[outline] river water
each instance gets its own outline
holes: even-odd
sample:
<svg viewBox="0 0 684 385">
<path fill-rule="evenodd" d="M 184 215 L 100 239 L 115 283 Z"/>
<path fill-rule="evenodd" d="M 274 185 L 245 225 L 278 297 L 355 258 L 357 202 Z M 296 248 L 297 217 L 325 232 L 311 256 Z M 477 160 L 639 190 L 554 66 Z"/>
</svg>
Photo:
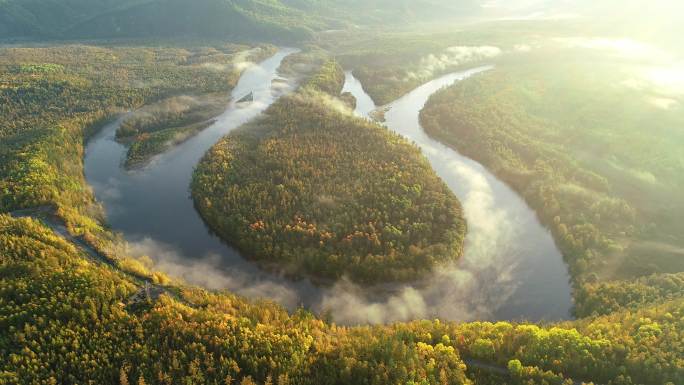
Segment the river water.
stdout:
<svg viewBox="0 0 684 385">
<path fill-rule="evenodd" d="M 427 135 L 420 125 L 419 114 L 432 94 L 444 87 L 492 68 L 485 66 L 444 76 L 429 82 L 386 106 L 385 125 L 418 145 L 429 160 L 433 168 L 459 198 L 463 205 L 468 227 L 464 257 L 454 266 L 441 269 L 430 284 L 434 290 L 433 298 L 443 297 L 460 298 L 465 303 L 471 302 L 471 309 L 483 304 L 495 319 L 553 320 L 567 318 L 572 305 L 570 284 L 567 269 L 549 231 L 541 225 L 535 214 L 518 195 L 481 165 Z M 351 72 L 347 72 L 345 90 L 358 98 L 356 114 L 366 118 L 376 107 Z M 448 281 L 459 281 L 456 285 Z"/>
<path fill-rule="evenodd" d="M 380 287 L 362 288 L 343 280 L 331 286 L 319 287 L 305 279 L 294 282 L 274 273 L 262 271 L 211 233 L 195 210 L 189 191 L 193 169 L 207 150 L 223 136 L 261 113 L 280 96 L 290 91 L 294 86 L 284 87 L 276 71 L 283 58 L 296 51 L 283 48 L 273 57 L 246 70 L 232 93 L 234 101 L 253 91 L 255 101 L 247 106 L 229 105 L 217 122 L 196 136 L 158 157 L 142 170 L 126 171 L 121 167 L 127 149 L 113 139 L 121 120 L 108 125 L 88 142 L 85 158 L 85 174 L 98 199 L 106 209 L 108 222 L 112 229 L 123 234 L 133 255 L 149 255 L 156 263 L 155 268 L 192 283 L 212 289 L 224 289 L 252 298 L 264 298 L 276 301 L 291 309 L 304 306 L 318 312 L 327 311 L 337 322 L 346 324 L 377 323 L 436 317 L 453 320 L 504 319 L 554 320 L 567 318 L 571 303 L 567 272 L 547 230 L 540 226 L 533 213 L 518 196 L 479 165 L 425 136 L 418 122 L 418 113 L 431 93 L 477 71 L 457 73 L 430 82 L 390 105 L 386 118 L 389 127 L 419 144 L 435 169 L 463 202 L 469 227 L 465 257 L 458 262 L 438 268 L 431 277 L 410 285 L 384 285 Z M 365 116 L 375 108 L 357 80 L 348 73 L 345 88 L 359 99 L 357 113 Z"/>
</svg>

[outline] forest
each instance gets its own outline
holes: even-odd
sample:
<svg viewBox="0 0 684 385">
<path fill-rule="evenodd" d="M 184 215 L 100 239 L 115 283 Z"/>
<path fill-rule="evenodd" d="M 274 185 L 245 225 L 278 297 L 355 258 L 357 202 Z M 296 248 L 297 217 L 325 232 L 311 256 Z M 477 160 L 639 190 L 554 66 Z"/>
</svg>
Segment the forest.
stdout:
<svg viewBox="0 0 684 385">
<path fill-rule="evenodd" d="M 520 17 L 454 24 L 450 16 L 474 16 L 503 2 L 428 0 L 118 0 L 0 0 L 0 384 L 448 385 L 684 384 L 684 245 L 683 241 L 684 133 L 680 39 L 682 7 L 669 0 L 654 0 L 646 7 L 636 0 L 577 1 L 588 9 L 619 10 L 620 23 L 603 16 L 587 24 L 577 16 L 525 13 Z M 189 196 L 208 226 L 262 266 L 324 285 L 346 275 L 361 286 L 415 280 L 467 251 L 465 211 L 416 146 L 374 122 L 352 116 L 353 96 L 341 93 L 345 71 L 352 71 L 378 105 L 387 104 L 426 81 L 456 70 L 492 63 L 494 68 L 435 93 L 420 115 L 426 133 L 485 166 L 522 196 L 552 234 L 566 261 L 573 287 L 573 317 L 560 321 L 426 319 L 375 325 L 339 325 L 324 310 L 319 314 L 302 306 L 290 310 L 270 300 L 195 286 L 154 265 L 155 255 L 136 257 L 122 234 L 117 233 L 84 177 L 84 152 L 89 139 L 110 121 L 124 119 L 117 139 L 130 146 L 126 167 L 134 168 L 204 129 L 221 110 L 247 62 L 263 60 L 275 51 L 270 43 L 294 45 L 302 49 L 284 60 L 278 74 L 298 84 L 298 89 L 276 101 L 263 115 L 220 140 L 197 166 Z M 663 66 L 658 51 L 615 36 L 636 36 L 645 29 L 644 40 L 667 48 L 673 68 Z M 668 2 L 670 9 L 657 18 L 651 13 Z"/>
<path fill-rule="evenodd" d="M 681 298 L 641 306 L 638 310 L 617 310 L 610 315 L 545 326 L 522 323 L 496 322 L 453 323 L 427 320 L 372 327 L 344 327 L 326 322 L 303 309 L 291 314 L 268 301 L 252 302 L 228 293 L 218 293 L 170 282 L 158 296 L 145 295 L 146 283 L 94 259 L 35 219 L 17 219 L 0 213 L 0 319 L 1 337 L 0 384 L 49 383 L 160 384 L 376 384 L 568 384 L 579 381 L 607 384 L 680 384 L 684 379 L 683 358 L 684 304 Z M 486 370 L 488 364 L 503 369 L 503 373 Z"/>
<path fill-rule="evenodd" d="M 241 52 L 240 55 L 228 54 L 217 51 L 202 58 L 192 58 L 188 60 L 194 65 L 207 65 L 211 68 L 215 67 L 228 69 L 233 67 L 233 71 L 226 79 L 226 90 L 221 93 L 214 93 L 199 95 L 187 95 L 175 96 L 163 99 L 155 103 L 146 105 L 130 114 L 117 129 L 116 138 L 123 143 L 129 145 L 125 167 L 129 169 L 145 165 L 151 158 L 183 142 L 215 122 L 214 118 L 224 112 L 230 101 L 229 91 L 234 87 L 246 63 L 261 62 L 275 53 L 275 46 L 261 46 L 247 51 Z"/>
<path fill-rule="evenodd" d="M 460 257 L 466 227 L 458 200 L 432 170 L 417 148 L 380 126 L 352 116 L 335 97 L 340 95 L 344 79 L 343 71 L 335 61 L 327 61 L 302 86 L 297 94 L 283 98 L 270 107 L 265 116 L 223 139 L 205 157 L 196 170 L 192 185 L 193 196 L 198 209 L 211 228 L 251 257 L 267 265 L 278 267 L 293 275 L 304 275 L 330 280 L 346 276 L 356 282 L 373 283 L 401 280 L 413 280 L 428 272 L 437 264 Z"/>
<path fill-rule="evenodd" d="M 409 21 L 440 19 L 446 14 L 456 12 L 466 15 L 478 12 L 480 6 L 473 0 L 446 1 L 442 0 L 414 0 L 410 1 L 372 0 L 361 1 L 311 0 L 195 0 L 191 2 L 183 0 L 103 0 L 99 1 L 77 0 L 3 0 L 0 4 L 0 39 L 22 40 L 119 39 L 227 39 L 291 44 L 314 40 L 317 33 L 354 26 L 359 24 L 371 26 L 379 22 L 399 25 Z"/>
<path fill-rule="evenodd" d="M 508 58 L 492 71 L 484 73 L 435 94 L 421 113 L 422 124 L 428 133 L 487 166 L 523 196 L 551 230 L 566 259 L 576 288 L 576 313 L 583 316 L 607 312 L 630 303 L 636 304 L 684 292 L 681 279 L 684 266 L 681 219 L 684 212 L 680 193 L 684 185 L 682 162 L 682 121 L 681 106 L 665 110 L 656 103 L 662 90 L 634 90 L 625 81 L 639 71 L 640 67 L 620 65 L 612 55 L 584 49 L 555 48 Z"/>
<path fill-rule="evenodd" d="M 192 94 L 229 93 L 239 74 L 233 66 L 223 65 L 239 56 L 243 61 L 250 46 L 223 43 L 219 45 L 192 48 L 114 47 L 71 45 L 40 48 L 0 48 L 0 113 L 4 117 L 0 123 L 0 211 L 7 212 L 15 209 L 48 206 L 53 207 L 73 233 L 87 237 L 92 243 L 106 245 L 112 235 L 103 230 L 103 214 L 83 176 L 83 159 L 84 143 L 105 122 L 119 116 L 122 112 L 174 96 Z"/>
<path fill-rule="evenodd" d="M 344 30 L 330 33 L 320 37 L 317 44 L 333 53 L 338 61 L 346 68 L 350 68 L 363 85 L 364 89 L 379 107 L 390 103 L 424 83 L 435 78 L 448 73 L 484 64 L 489 65 L 496 64 L 523 42 L 539 39 L 539 34 L 548 34 L 561 31 L 565 34 L 572 33 L 577 27 L 559 22 L 553 24 L 553 29 L 544 23 L 536 22 L 517 21 L 513 23 L 488 23 L 471 25 L 467 24 L 456 30 L 449 24 L 420 25 L 399 30 L 377 29 L 369 33 L 365 30 Z"/>
<path fill-rule="evenodd" d="M 309 17 L 301 10 L 284 5 L 280 1 L 266 0 L 198 0 L 191 2 L 180 0 L 129 0 L 121 1 L 107 0 L 94 2 L 85 0 L 40 0 L 34 1 L 8 0 L 0 3 L 0 38 L 63 40 L 78 38 L 143 38 L 147 39 L 172 38 L 208 38 L 259 39 L 263 41 L 300 41 L 311 37 L 314 29 L 321 29 L 324 22 L 315 17 Z"/>
</svg>

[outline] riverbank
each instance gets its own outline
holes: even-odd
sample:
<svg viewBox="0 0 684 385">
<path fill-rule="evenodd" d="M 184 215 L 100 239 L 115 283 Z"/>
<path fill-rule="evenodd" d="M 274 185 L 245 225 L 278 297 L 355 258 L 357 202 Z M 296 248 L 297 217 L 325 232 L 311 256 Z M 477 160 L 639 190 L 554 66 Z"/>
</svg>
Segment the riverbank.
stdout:
<svg viewBox="0 0 684 385">
<path fill-rule="evenodd" d="M 551 52 L 561 58 L 544 60 L 551 53 L 537 52 L 512 60 L 492 71 L 441 91 L 433 96 L 421 114 L 421 120 L 429 135 L 481 162 L 525 199 L 552 233 L 568 264 L 575 288 L 576 310 L 578 315 L 604 314 L 629 303 L 633 306 L 654 299 L 659 291 L 667 296 L 684 274 L 683 243 L 678 238 L 682 228 L 681 217 L 684 207 L 678 197 L 682 187 L 680 147 L 675 144 L 681 136 L 682 114 L 659 108 L 644 97 L 644 92 L 624 85 L 634 76 L 632 67 L 621 66 L 609 55 L 586 51 L 587 58 L 569 63 L 562 58 L 574 52 L 556 48 Z M 649 133 L 643 131 L 643 122 L 649 122 Z"/>
<path fill-rule="evenodd" d="M 443 88 L 490 70 L 492 67 L 479 67 L 474 69 L 439 77 L 390 104 L 380 107 L 384 112 L 384 125 L 413 142 L 422 150 L 433 168 L 462 202 L 468 227 L 463 258 L 456 264 L 431 278 L 430 289 L 421 289 L 426 293 L 451 293 L 454 303 L 464 302 L 487 308 L 491 317 L 498 319 L 566 319 L 569 315 L 572 303 L 568 272 L 561 254 L 550 235 L 520 196 L 481 165 L 428 136 L 423 130 L 418 115 L 431 95 Z M 348 89 L 361 101 L 357 110 L 358 115 L 370 116 L 376 108 L 352 73 L 347 72 Z"/>
<path fill-rule="evenodd" d="M 297 93 L 282 98 L 265 111 L 264 116 L 232 133 L 212 148 L 199 164 L 193 177 L 192 191 L 196 206 L 211 228 L 242 251 L 247 258 L 274 267 L 288 276 L 302 276 L 334 283 L 343 278 L 366 285 L 418 281 L 439 267 L 460 258 L 466 227 L 458 200 L 438 178 L 418 150 L 408 142 L 373 123 L 355 117 L 343 108 L 340 98 L 345 78 L 343 70 L 333 61 L 327 61 L 309 78 Z"/>
</svg>

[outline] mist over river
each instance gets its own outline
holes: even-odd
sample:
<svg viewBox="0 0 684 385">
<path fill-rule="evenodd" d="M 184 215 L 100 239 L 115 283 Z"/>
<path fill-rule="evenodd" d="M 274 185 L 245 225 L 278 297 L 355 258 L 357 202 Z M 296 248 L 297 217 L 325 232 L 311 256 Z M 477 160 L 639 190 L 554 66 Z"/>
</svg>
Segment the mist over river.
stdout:
<svg viewBox="0 0 684 385">
<path fill-rule="evenodd" d="M 387 106 L 386 126 L 418 144 L 434 168 L 463 203 L 469 230 L 464 257 L 455 263 L 438 267 L 432 276 L 415 283 L 362 288 L 343 280 L 329 286 L 315 286 L 308 280 L 292 281 L 275 273 L 263 271 L 209 231 L 195 209 L 189 191 L 193 170 L 204 154 L 223 136 L 256 117 L 281 96 L 295 87 L 284 87 L 277 70 L 282 60 L 296 50 L 282 48 L 275 56 L 245 70 L 232 94 L 233 102 L 254 91 L 254 102 L 244 106 L 232 102 L 214 124 L 194 137 L 154 159 L 151 164 L 140 170 L 127 171 L 121 166 L 127 149 L 114 140 L 120 120 L 106 126 L 86 145 L 85 174 L 98 199 L 105 207 L 109 225 L 129 242 L 133 255 L 148 255 L 155 260 L 157 269 L 210 289 L 226 289 L 248 297 L 272 299 L 291 309 L 301 305 L 318 312 L 327 311 L 337 322 L 347 324 L 391 322 L 422 318 L 439 318 L 451 320 L 500 319 L 556 320 L 568 318 L 571 305 L 569 280 L 567 270 L 548 230 L 539 224 L 533 211 L 509 188 L 478 164 L 427 136 L 420 127 L 418 116 L 429 96 L 441 88 L 488 68 L 484 67 L 448 75 L 429 82 Z M 347 73 L 345 89 L 358 97 L 358 115 L 365 116 L 376 107 L 351 73 Z"/>
</svg>

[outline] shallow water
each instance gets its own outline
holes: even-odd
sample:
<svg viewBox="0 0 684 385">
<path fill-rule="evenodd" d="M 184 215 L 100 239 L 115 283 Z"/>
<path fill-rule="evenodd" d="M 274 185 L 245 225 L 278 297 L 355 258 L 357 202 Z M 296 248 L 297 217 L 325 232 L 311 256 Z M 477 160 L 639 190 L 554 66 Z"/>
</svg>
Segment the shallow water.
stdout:
<svg viewBox="0 0 684 385">
<path fill-rule="evenodd" d="M 85 174 L 98 199 L 105 207 L 109 223 L 114 230 L 122 233 L 131 246 L 133 255 L 150 255 L 157 263 L 157 269 L 211 289 L 226 289 L 251 298 L 267 298 L 277 301 L 291 309 L 303 305 L 315 311 L 328 311 L 336 321 L 347 324 L 374 323 L 437 317 L 454 320 L 527 318 L 532 319 L 555 319 L 567 317 L 569 294 L 564 266 L 547 233 L 534 219 L 532 212 L 505 185 L 487 179 L 486 171 L 464 160 L 462 170 L 478 169 L 471 178 L 448 180 L 453 169 L 435 162 L 435 156 L 426 152 L 435 167 L 464 202 L 472 235 L 468 236 L 467 255 L 460 263 L 438 269 L 435 276 L 413 285 L 387 285 L 371 288 L 361 288 L 343 280 L 329 287 L 317 287 L 307 280 L 291 281 L 276 274 L 262 271 L 210 232 L 194 208 L 189 191 L 192 171 L 206 151 L 223 136 L 261 113 L 280 96 L 291 91 L 273 80 L 279 78 L 276 71 L 282 59 L 295 51 L 284 48 L 273 57 L 246 70 L 231 95 L 236 101 L 253 90 L 255 102 L 241 107 L 231 103 L 216 123 L 188 141 L 155 158 L 151 164 L 141 170 L 126 171 L 120 166 L 127 150 L 113 139 L 120 120 L 105 127 L 86 145 Z M 435 83 L 431 82 L 397 102 L 387 116 L 394 122 L 395 107 L 406 108 L 403 125 L 396 124 L 397 131 L 413 132 L 408 122 L 417 121 L 420 101 Z M 375 107 L 357 82 L 349 75 L 346 89 L 354 93 L 360 101 L 359 110 L 366 114 Z M 526 235 L 510 230 L 509 222 L 523 226 L 536 226 L 533 230 L 521 229 Z M 473 211 L 490 219 L 479 222 L 489 229 L 479 230 Z M 495 202 L 483 208 L 474 201 L 493 196 Z M 448 155 L 454 152 L 443 146 L 434 148 Z M 504 246 L 510 246 L 511 252 L 501 257 Z M 486 248 L 488 241 L 500 246 Z M 470 265 L 490 266 L 476 270 Z M 472 258 L 476 255 L 483 256 L 480 262 Z M 500 263 L 506 269 L 490 267 Z M 413 131 L 422 132 L 416 124 Z"/>
</svg>

